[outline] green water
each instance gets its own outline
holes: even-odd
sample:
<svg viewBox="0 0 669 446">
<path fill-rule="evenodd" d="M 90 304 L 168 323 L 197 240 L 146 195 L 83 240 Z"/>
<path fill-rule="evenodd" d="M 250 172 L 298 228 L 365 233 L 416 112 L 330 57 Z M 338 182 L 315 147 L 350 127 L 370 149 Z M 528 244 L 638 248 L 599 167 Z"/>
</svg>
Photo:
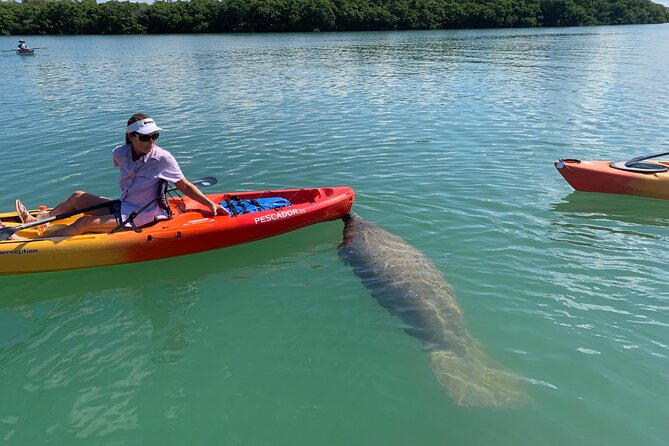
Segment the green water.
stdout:
<svg viewBox="0 0 669 446">
<path fill-rule="evenodd" d="M 574 193 L 551 166 L 556 158 L 619 159 L 669 150 L 668 25 L 592 28 L 332 34 L 31 37 L 28 45 L 45 48 L 30 59 L 0 52 L 1 209 L 10 210 L 18 196 L 30 206 L 55 203 L 77 188 L 116 197 L 118 172 L 111 166 L 111 149 L 122 140 L 125 120 L 134 112 L 147 112 L 165 129 L 160 144 L 174 153 L 188 177 L 218 176 L 217 191 L 348 184 L 357 190 L 355 212 L 405 239 L 431 259 L 454 288 L 470 332 L 492 358 L 521 377 L 530 402 L 517 409 L 495 411 L 457 406 L 437 383 L 419 341 L 403 332 L 401 321 L 383 310 L 336 253 L 344 224 L 334 221 L 249 245 L 163 261 L 106 268 L 0 278 L 0 444 L 121 445 L 137 444 L 362 445 L 666 445 L 669 437 L 669 295 L 667 283 L 669 209 L 664 201 Z M 4 49 L 14 48 L 16 38 L 0 37 Z"/>
</svg>

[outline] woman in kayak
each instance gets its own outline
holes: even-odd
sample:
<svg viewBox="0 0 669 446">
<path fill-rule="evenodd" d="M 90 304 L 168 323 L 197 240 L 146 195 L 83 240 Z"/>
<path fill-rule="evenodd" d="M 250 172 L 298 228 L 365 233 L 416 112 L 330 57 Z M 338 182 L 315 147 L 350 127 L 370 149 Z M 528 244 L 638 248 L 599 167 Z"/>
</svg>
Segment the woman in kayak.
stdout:
<svg viewBox="0 0 669 446">
<path fill-rule="evenodd" d="M 18 46 L 18 50 L 21 51 L 25 51 L 29 49 L 25 42 L 25 40 L 19 40 Z"/>
<path fill-rule="evenodd" d="M 175 158 L 168 152 L 155 144 L 161 130 L 153 119 L 144 114 L 135 114 L 128 120 L 125 137 L 126 143 L 115 148 L 112 153 L 113 164 L 120 169 L 119 183 L 121 191 L 121 197 L 119 201 L 82 191 L 77 191 L 50 211 L 49 216 L 106 203 L 110 205 L 88 215 L 84 215 L 68 226 L 49 232 L 48 237 L 72 236 L 87 233 L 102 233 L 109 232 L 127 220 L 130 214 L 144 208 L 132 222 L 138 227 L 169 218 L 167 211 L 160 206 L 158 198 L 164 181 L 173 183 L 180 192 L 205 206 L 215 215 L 228 213 L 221 205 L 213 202 L 208 198 L 193 184 L 185 178 Z M 23 224 L 38 220 L 35 216 L 31 215 L 20 200 L 16 200 L 16 211 Z M 15 234 L 12 239 L 20 239 Z"/>
</svg>

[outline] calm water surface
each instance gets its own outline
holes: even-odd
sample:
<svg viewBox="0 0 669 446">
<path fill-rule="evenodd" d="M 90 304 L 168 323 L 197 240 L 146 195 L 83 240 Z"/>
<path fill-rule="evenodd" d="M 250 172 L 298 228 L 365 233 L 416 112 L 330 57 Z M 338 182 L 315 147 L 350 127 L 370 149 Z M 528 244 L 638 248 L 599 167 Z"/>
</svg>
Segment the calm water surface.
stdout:
<svg viewBox="0 0 669 446">
<path fill-rule="evenodd" d="M 160 144 L 175 153 L 188 177 L 217 175 L 221 191 L 347 184 L 357 189 L 356 211 L 421 249 L 453 284 L 471 333 L 491 356 L 522 377 L 531 400 L 519 409 L 494 411 L 459 407 L 441 391 L 418 340 L 403 333 L 401 323 L 380 307 L 337 254 L 343 223 L 331 222 L 251 245 L 146 264 L 0 278 L 0 443 L 22 445 L 240 444 L 255 445 L 666 445 L 669 434 L 669 273 L 669 207 L 664 201 L 574 193 L 551 166 L 560 157 L 620 159 L 669 150 L 668 25 L 531 30 L 333 34 L 33 37 L 27 43 L 42 48 L 31 58 L 0 52 L 1 209 L 10 210 L 17 196 L 30 206 L 53 205 L 77 188 L 116 197 L 118 172 L 111 165 L 110 149 L 122 141 L 125 120 L 134 112 L 148 112 L 165 130 Z M 1 48 L 14 49 L 17 38 L 1 37 Z"/>
</svg>

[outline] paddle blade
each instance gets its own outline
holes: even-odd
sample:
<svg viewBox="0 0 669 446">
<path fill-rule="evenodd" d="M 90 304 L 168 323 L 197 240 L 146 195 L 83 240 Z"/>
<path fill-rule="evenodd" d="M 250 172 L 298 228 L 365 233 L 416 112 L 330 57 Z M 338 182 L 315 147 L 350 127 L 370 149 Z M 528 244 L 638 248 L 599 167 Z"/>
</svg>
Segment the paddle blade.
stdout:
<svg viewBox="0 0 669 446">
<path fill-rule="evenodd" d="M 199 187 L 207 187 L 215 185 L 218 181 L 217 178 L 213 177 L 203 177 L 205 178 L 194 179 L 196 180 L 191 180 L 191 183 L 194 184 Z"/>
<path fill-rule="evenodd" d="M 16 231 L 16 228 L 4 227 L 0 229 L 0 241 L 8 240 Z"/>
</svg>

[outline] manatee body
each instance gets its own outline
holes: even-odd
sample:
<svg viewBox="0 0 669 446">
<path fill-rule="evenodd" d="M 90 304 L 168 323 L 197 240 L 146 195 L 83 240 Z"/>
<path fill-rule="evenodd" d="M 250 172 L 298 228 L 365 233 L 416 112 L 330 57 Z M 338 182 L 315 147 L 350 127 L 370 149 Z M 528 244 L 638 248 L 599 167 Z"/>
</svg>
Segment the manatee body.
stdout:
<svg viewBox="0 0 669 446">
<path fill-rule="evenodd" d="M 339 251 L 341 258 L 349 265 L 380 304 L 404 322 L 406 332 L 422 341 L 425 351 L 429 354 L 431 366 L 437 379 L 456 403 L 463 406 L 503 408 L 516 406 L 528 398 L 520 388 L 519 378 L 501 367 L 485 354 L 476 340 L 471 337 L 467 330 L 462 311 L 457 302 L 451 286 L 446 282 L 442 273 L 419 251 L 400 238 L 361 218 L 354 213 L 345 217 L 344 239 Z"/>
</svg>

